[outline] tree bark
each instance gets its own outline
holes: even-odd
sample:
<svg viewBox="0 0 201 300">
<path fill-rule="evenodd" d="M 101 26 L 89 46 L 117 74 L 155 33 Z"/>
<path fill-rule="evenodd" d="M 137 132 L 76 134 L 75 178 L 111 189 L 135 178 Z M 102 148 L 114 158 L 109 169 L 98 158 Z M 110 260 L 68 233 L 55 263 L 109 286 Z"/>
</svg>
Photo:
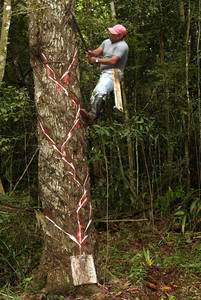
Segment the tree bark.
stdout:
<svg viewBox="0 0 201 300">
<path fill-rule="evenodd" d="M 168 95 L 169 93 L 167 83 L 165 61 L 165 49 L 164 40 L 163 23 L 163 19 L 161 3 L 160 1 L 161 14 L 160 21 L 160 53 L 161 63 L 163 70 L 163 89 L 165 101 L 165 122 L 167 134 L 167 158 L 168 178 L 168 182 L 169 186 L 171 185 L 172 177 L 172 168 L 173 154 L 173 150 L 171 140 L 171 136 L 170 123 L 169 116 L 170 114 L 168 106 Z"/>
<path fill-rule="evenodd" d="M 190 171 L 190 158 L 189 154 L 190 136 L 191 116 L 191 110 L 192 112 L 191 103 L 189 89 L 189 69 L 191 50 L 191 37 L 190 33 L 191 19 L 191 1 L 189 0 L 188 3 L 188 12 L 187 16 L 186 33 L 186 66 L 185 70 L 186 76 L 185 81 L 186 79 L 186 87 L 187 107 L 187 117 L 184 116 L 185 124 L 186 128 L 185 129 L 186 134 L 185 135 L 185 142 L 184 140 L 185 146 L 185 162 L 186 184 L 187 192 L 189 192 L 191 184 Z"/>
<path fill-rule="evenodd" d="M 0 46 L 0 82 L 2 82 L 4 76 L 6 64 L 7 52 L 8 35 L 10 26 L 11 14 L 11 0 L 4 0 L 3 13 L 2 25 L 1 29 Z M 5 193 L 1 179 L 0 180 L 0 195 Z"/>
<path fill-rule="evenodd" d="M 1 178 L 0 180 L 0 195 L 4 195 L 5 193 L 2 183 Z"/>
<path fill-rule="evenodd" d="M 200 47 L 201 29 L 201 21 L 200 23 L 201 15 L 201 0 L 199 0 L 198 7 L 199 11 L 197 28 L 198 27 L 197 46 L 197 82 L 198 106 L 198 120 L 200 125 L 199 129 L 198 138 L 199 136 L 198 151 L 197 167 L 198 171 L 198 182 L 199 198 L 201 198 L 201 193 L 200 189 L 201 183 L 201 167 L 200 169 L 201 161 L 201 96 L 200 77 L 200 65 L 201 67 L 200 60 Z"/>
<path fill-rule="evenodd" d="M 117 17 L 116 19 L 116 14 L 114 2 L 113 0 L 110 0 L 111 12 L 112 18 L 116 23 Z"/>
<path fill-rule="evenodd" d="M 72 126 L 79 117 L 79 101 L 80 97 L 79 82 L 79 72 L 77 63 L 70 71 L 70 89 L 60 79 L 72 60 L 76 45 L 75 30 L 72 23 L 73 1 L 69 0 L 31 0 L 30 5 L 29 24 L 30 46 L 31 64 L 33 69 L 35 89 L 35 101 L 39 118 L 38 133 L 39 153 L 39 176 L 40 194 L 44 215 L 38 213 L 37 216 L 41 223 L 44 233 L 44 247 L 39 268 L 36 279 L 40 285 L 50 291 L 65 291 L 72 287 L 72 279 L 70 263 L 70 256 L 82 254 L 93 254 L 95 241 L 93 226 L 89 235 L 86 239 L 86 244 L 81 240 L 86 237 L 89 232 L 83 233 L 89 223 L 91 210 L 88 174 L 88 166 L 86 150 L 87 144 L 85 130 L 81 121 L 71 130 Z M 76 212 L 79 206 L 85 199 L 85 192 L 87 197 L 86 205 L 80 209 L 80 215 Z M 80 243 L 82 248 L 61 230 L 73 236 Z M 72 100 L 72 95 L 76 95 L 74 103 Z M 66 90 L 71 92 L 67 97 Z M 78 216 L 81 223 L 79 227 Z M 54 75 L 55 70 L 55 78 L 51 79 Z M 64 143 L 68 137 L 68 142 Z"/>
<path fill-rule="evenodd" d="M 11 14 L 11 0 L 4 0 L 3 15 L 1 31 L 0 46 L 0 82 L 2 82 L 4 75 L 6 63 L 7 54 L 7 50 L 8 36 L 10 26 Z"/>
</svg>

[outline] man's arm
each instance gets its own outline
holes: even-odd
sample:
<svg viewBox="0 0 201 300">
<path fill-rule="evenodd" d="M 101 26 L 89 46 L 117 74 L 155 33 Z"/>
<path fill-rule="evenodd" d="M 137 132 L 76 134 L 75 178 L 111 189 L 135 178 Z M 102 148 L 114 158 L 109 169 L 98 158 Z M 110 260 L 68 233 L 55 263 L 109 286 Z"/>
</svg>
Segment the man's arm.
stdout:
<svg viewBox="0 0 201 300">
<path fill-rule="evenodd" d="M 89 63 L 91 64 L 98 63 L 106 65 L 114 65 L 118 63 L 120 59 L 120 57 L 116 56 L 113 55 L 111 58 L 97 58 L 93 56 L 88 56 Z"/>
</svg>

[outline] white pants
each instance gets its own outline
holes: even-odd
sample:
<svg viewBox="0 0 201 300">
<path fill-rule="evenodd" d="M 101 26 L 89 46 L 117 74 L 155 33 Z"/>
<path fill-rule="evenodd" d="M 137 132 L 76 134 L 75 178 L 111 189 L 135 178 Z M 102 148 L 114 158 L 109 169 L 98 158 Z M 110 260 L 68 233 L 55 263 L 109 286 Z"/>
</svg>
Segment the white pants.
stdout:
<svg viewBox="0 0 201 300">
<path fill-rule="evenodd" d="M 96 95 L 97 96 L 98 95 L 103 97 L 103 100 L 106 100 L 107 95 L 112 91 L 113 91 L 114 87 L 113 82 L 113 73 L 112 69 L 108 69 L 110 70 L 106 70 L 102 71 L 98 82 L 95 88 L 92 93 L 91 99 L 90 99 L 92 104 Z M 121 79 L 123 77 L 123 73 L 119 70 L 119 75 Z"/>
</svg>

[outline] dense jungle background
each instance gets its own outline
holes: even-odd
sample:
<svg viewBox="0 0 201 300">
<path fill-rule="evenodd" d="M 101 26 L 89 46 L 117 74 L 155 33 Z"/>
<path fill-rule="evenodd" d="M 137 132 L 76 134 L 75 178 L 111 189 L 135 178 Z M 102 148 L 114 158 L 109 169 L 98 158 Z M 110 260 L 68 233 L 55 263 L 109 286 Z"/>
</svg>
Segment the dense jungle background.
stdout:
<svg viewBox="0 0 201 300">
<path fill-rule="evenodd" d="M 107 268 L 105 275 L 100 281 L 110 294 L 109 299 L 201 299 L 201 113 L 200 65 L 201 51 L 200 40 L 201 0 L 115 0 L 116 21 L 109 0 L 80 0 L 75 3 L 77 20 L 90 49 L 96 49 L 108 35 L 107 28 L 119 22 L 127 27 L 127 35 L 125 39 L 129 46 L 129 57 L 122 86 L 124 113 L 117 111 L 114 107 L 114 95 L 110 95 L 100 118 L 96 124 L 87 128 L 88 144 L 88 154 L 95 225 L 101 246 L 100 253 L 103 263 Z M 1 160 L 0 177 L 4 190 L 0 196 L 0 299 L 73 299 L 73 293 L 67 298 L 63 295 L 46 295 L 45 291 L 25 293 L 32 280 L 32 272 L 39 262 L 43 240 L 35 218 L 35 211 L 41 209 L 37 176 L 37 115 L 34 103 L 34 87 L 29 57 L 28 32 L 28 22 L 26 0 L 12 0 L 12 14 L 7 49 L 7 61 L 3 80 L 0 84 L 0 156 Z M 89 66 L 85 56 L 85 51 L 78 37 L 79 51 L 80 83 L 83 107 L 88 108 L 90 95 L 99 75 L 99 66 Z M 1 22 L 3 14 L 3 0 L 1 0 Z"/>
</svg>

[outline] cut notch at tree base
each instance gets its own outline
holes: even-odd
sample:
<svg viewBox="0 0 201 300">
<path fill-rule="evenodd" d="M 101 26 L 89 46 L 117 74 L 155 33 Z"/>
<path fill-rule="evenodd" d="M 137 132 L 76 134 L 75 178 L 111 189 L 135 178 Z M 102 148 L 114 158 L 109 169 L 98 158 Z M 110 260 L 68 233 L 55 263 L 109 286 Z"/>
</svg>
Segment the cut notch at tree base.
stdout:
<svg viewBox="0 0 201 300">
<path fill-rule="evenodd" d="M 74 286 L 84 285 L 89 284 L 96 284 L 97 282 L 97 277 L 94 263 L 93 256 L 91 255 L 80 255 L 76 256 L 70 256 L 73 281 Z"/>
</svg>

